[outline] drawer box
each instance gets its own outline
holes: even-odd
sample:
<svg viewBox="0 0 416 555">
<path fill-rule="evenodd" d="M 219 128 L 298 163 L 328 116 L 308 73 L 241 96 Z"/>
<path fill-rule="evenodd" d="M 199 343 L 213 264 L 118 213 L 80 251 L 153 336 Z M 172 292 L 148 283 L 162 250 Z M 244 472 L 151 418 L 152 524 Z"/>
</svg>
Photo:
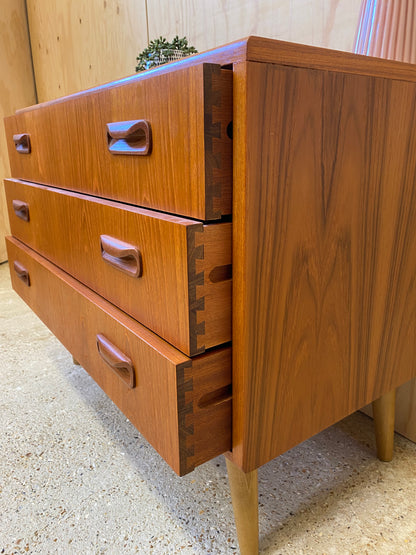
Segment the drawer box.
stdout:
<svg viewBox="0 0 416 555">
<path fill-rule="evenodd" d="M 138 429 L 179 475 L 185 474 L 198 465 L 230 449 L 231 443 L 231 348 L 224 348 L 190 359 L 58 268 L 15 239 L 9 237 L 7 244 L 13 287 Z"/>
<path fill-rule="evenodd" d="M 231 341 L 231 223 L 213 223 L 208 225 L 178 217 L 92 197 L 14 180 L 6 180 L 5 184 L 10 223 L 13 235 L 142 323 L 189 356 L 201 353 L 206 349 Z"/>
<path fill-rule="evenodd" d="M 232 72 L 214 64 L 201 64 L 174 71 L 164 68 L 145 73 L 65 98 L 34 106 L 5 119 L 6 131 L 12 176 L 18 178 L 86 193 L 203 220 L 213 220 L 231 212 L 232 166 L 232 143 L 230 129 L 232 118 Z"/>
</svg>

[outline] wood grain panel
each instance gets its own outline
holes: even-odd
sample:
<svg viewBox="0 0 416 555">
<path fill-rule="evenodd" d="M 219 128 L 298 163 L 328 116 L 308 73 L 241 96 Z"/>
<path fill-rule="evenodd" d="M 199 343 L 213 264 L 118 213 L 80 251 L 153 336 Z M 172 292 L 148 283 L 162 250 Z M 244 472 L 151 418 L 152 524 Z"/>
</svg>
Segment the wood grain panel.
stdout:
<svg viewBox="0 0 416 555">
<path fill-rule="evenodd" d="M 217 219 L 231 212 L 232 142 L 227 133 L 227 127 L 232 119 L 232 72 L 213 64 L 201 64 L 173 72 L 160 71 L 145 73 L 126 81 L 101 87 L 88 92 L 38 106 L 6 119 L 9 154 L 13 176 L 40 183 L 52 185 L 203 220 Z M 107 123 L 146 119 L 150 123 L 152 135 L 152 150 L 149 156 L 116 155 L 109 152 L 107 141 Z M 31 154 L 22 154 L 16 151 L 12 135 L 29 132 L 32 148 Z"/>
<path fill-rule="evenodd" d="M 230 448 L 231 405 L 230 386 L 230 348 L 220 349 L 191 360 L 144 327 L 16 240 L 9 238 L 7 242 L 13 287 L 116 404 L 178 474 L 182 475 L 207 460 L 222 453 Z M 136 378 L 136 386 L 131 390 L 109 367 L 98 354 L 95 336 L 101 333 L 132 360 Z M 30 277 L 30 286 L 26 285 L 17 275 L 13 268 L 16 261 L 26 267 Z"/>
<path fill-rule="evenodd" d="M 390 79 L 397 79 L 416 82 L 416 68 L 414 64 L 396 63 L 394 61 L 353 54 L 321 48 L 305 46 L 287 42 L 279 42 L 259 37 L 249 37 L 247 41 L 247 60 L 269 63 L 273 63 L 286 66 L 300 67 L 338 72 L 359 75 L 365 75 Z"/>
<path fill-rule="evenodd" d="M 234 133 L 237 152 L 245 158 L 246 176 L 239 169 L 235 176 L 233 235 L 233 284 L 234 420 L 234 459 L 249 472 L 416 375 L 416 214 L 415 157 L 410 155 L 416 147 L 415 122 L 416 86 L 411 83 L 304 69 L 250 63 L 237 68 L 236 101 L 247 107 L 247 123 Z"/>
<path fill-rule="evenodd" d="M 5 0 L 1 2 L 0 19 L 0 49 L 1 53 L 0 60 L 0 73 L 2 77 L 0 85 L 0 122 L 6 116 L 12 114 L 15 110 L 36 102 L 36 97 L 32 67 L 25 6 L 24 0 Z M 9 228 L 6 205 L 2 186 L 0 186 L 0 262 L 6 260 L 6 247 L 4 239 L 5 235 L 9 233 Z M 10 175 L 10 168 L 7 154 L 6 139 L 3 125 L 0 125 L 0 180 L 2 184 L 3 178 Z"/>
<path fill-rule="evenodd" d="M 248 35 L 258 35 L 278 39 L 348 51 L 352 51 L 354 34 L 359 17 L 361 0 L 279 0 L 230 0 L 226 2 L 219 0 L 172 0 L 168 2 L 161 0 L 148 0 L 149 39 L 153 39 L 161 35 L 169 37 L 186 35 L 194 46 L 200 51 L 216 47 Z"/>
<path fill-rule="evenodd" d="M 388 1 L 382 0 L 376 3 L 363 0 L 359 22 L 357 28 L 354 52 L 358 53 L 412 63 L 416 63 L 416 3 L 412 0 L 407 1 L 395 0 Z M 397 397 L 395 423 L 395 429 L 406 437 L 416 442 L 416 414 L 415 410 L 416 404 L 416 379 L 398 388 Z M 363 411 L 372 416 L 372 406 L 367 406 Z"/>
<path fill-rule="evenodd" d="M 197 353 L 205 350 L 208 346 L 218 344 L 231 339 L 232 266 L 232 223 L 227 223 L 204 225 L 202 233 L 196 229 L 195 238 L 195 248 L 203 248 L 203 257 L 195 256 L 192 262 L 189 266 L 195 269 L 194 277 L 203 275 L 205 280 L 195 281 L 195 293 L 190 291 L 190 298 L 204 299 L 195 312 L 196 327 L 199 332 L 195 337 Z M 189 228 L 187 233 L 193 233 Z M 220 336 L 223 341 L 217 341 Z"/>
<path fill-rule="evenodd" d="M 14 180 L 6 180 L 5 184 L 12 232 L 14 236 L 28 245 L 158 334 L 187 355 L 194 355 L 231 340 L 231 275 L 215 277 L 216 269 L 226 265 L 231 270 L 231 223 L 205 225 L 191 220 L 69 192 Z M 138 249 L 143 269 L 140 277 L 133 277 L 103 259 L 100 242 L 101 235 L 111 237 Z M 14 209 L 14 201 L 27 203 L 30 221 L 23 220 Z"/>
<path fill-rule="evenodd" d="M 136 56 L 148 44 L 145 0 L 109 0 L 85 2 L 81 0 L 27 0 L 27 6 L 34 65 L 39 101 L 41 102 L 135 73 Z"/>
</svg>

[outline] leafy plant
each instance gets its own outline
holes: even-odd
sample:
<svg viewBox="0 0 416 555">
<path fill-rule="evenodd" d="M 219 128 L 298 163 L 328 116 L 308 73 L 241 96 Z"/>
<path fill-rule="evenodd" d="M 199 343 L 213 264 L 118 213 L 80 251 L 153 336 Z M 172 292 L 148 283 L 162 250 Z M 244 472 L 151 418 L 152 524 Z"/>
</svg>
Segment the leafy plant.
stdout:
<svg viewBox="0 0 416 555">
<path fill-rule="evenodd" d="M 147 47 L 142 51 L 136 59 L 138 63 L 136 67 L 136 72 L 139 72 L 155 66 L 158 66 L 173 60 L 181 58 L 198 52 L 193 46 L 189 46 L 186 37 L 180 38 L 176 35 L 170 43 L 162 36 L 157 39 L 151 41 Z"/>
</svg>

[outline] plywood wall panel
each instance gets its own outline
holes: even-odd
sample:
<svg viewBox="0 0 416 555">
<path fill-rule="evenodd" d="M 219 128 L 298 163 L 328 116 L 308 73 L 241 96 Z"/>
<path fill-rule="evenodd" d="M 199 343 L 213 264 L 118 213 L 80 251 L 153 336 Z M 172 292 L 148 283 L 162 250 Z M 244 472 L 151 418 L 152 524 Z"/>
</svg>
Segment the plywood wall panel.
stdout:
<svg viewBox="0 0 416 555">
<path fill-rule="evenodd" d="M 38 97 L 40 102 L 68 94 L 135 73 L 136 56 L 147 44 L 146 0 L 27 0 L 28 16 Z"/>
<path fill-rule="evenodd" d="M 16 109 L 36 103 L 36 98 L 31 59 L 25 5 L 24 0 L 1 0 L 0 21 L 0 73 L 1 77 L 0 84 L 0 211 L 0 263 L 7 259 L 4 236 L 9 233 L 9 228 L 3 186 L 3 178 L 10 176 L 10 170 L 3 121 L 4 116 L 11 115 Z"/>
<path fill-rule="evenodd" d="M 186 0 L 147 0 L 149 28 L 149 39 L 162 35 L 170 38 L 178 33 L 180 37 L 186 35 L 194 46 L 201 51 L 250 35 L 257 35 L 284 40 L 348 51 L 352 51 L 355 32 L 360 12 L 361 0 Z"/>
</svg>

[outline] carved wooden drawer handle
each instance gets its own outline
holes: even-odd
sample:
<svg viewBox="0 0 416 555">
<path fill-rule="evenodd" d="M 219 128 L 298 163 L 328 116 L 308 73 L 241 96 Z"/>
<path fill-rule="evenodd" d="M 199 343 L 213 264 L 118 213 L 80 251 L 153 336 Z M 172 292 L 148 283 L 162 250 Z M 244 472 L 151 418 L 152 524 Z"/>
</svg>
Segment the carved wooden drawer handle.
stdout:
<svg viewBox="0 0 416 555">
<path fill-rule="evenodd" d="M 30 217 L 29 216 L 29 207 L 28 203 L 18 200 L 13 200 L 12 203 L 13 209 L 17 217 L 27 222 L 29 222 Z"/>
<path fill-rule="evenodd" d="M 131 389 L 135 387 L 135 373 L 132 361 L 103 335 L 98 333 L 96 337 L 97 348 L 101 357 L 106 363 L 127 385 Z"/>
<path fill-rule="evenodd" d="M 17 134 L 13 135 L 13 139 L 17 152 L 21 153 L 22 154 L 29 154 L 31 151 L 31 147 L 30 136 L 27 132 L 22 134 Z"/>
<path fill-rule="evenodd" d="M 100 235 L 101 254 L 102 258 L 110 265 L 132 277 L 141 277 L 142 273 L 142 259 L 140 250 L 135 246 L 122 241 L 107 235 Z"/>
<path fill-rule="evenodd" d="M 113 154 L 139 155 L 143 156 L 151 154 L 152 145 L 152 136 L 150 123 L 145 120 L 131 120 L 129 121 L 115 122 L 107 124 L 107 141 L 109 151 Z"/>
<path fill-rule="evenodd" d="M 15 260 L 13 266 L 16 274 L 19 279 L 21 279 L 26 286 L 30 286 L 30 276 L 28 271 L 20 262 L 16 261 Z"/>
</svg>

